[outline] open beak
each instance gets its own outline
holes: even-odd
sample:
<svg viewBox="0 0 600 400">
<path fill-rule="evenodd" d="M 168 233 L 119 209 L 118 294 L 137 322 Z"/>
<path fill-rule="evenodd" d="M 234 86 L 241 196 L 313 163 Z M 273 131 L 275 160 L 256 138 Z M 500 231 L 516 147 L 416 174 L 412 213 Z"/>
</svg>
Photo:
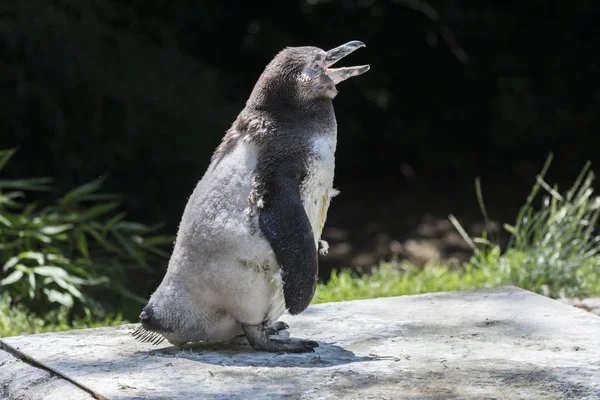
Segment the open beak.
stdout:
<svg viewBox="0 0 600 400">
<path fill-rule="evenodd" d="M 365 47 L 365 44 L 359 41 L 351 41 L 328 51 L 325 60 L 326 69 L 324 73 L 336 84 L 345 80 L 351 77 L 360 75 L 366 72 L 370 69 L 370 65 L 366 65 L 337 68 L 328 68 L 338 61 L 361 47 Z"/>
</svg>

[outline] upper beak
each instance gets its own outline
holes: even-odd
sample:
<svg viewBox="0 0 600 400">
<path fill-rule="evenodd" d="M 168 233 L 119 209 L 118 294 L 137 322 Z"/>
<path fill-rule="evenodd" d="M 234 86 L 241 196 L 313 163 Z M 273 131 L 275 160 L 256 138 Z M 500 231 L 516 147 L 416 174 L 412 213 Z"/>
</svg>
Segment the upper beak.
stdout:
<svg viewBox="0 0 600 400">
<path fill-rule="evenodd" d="M 328 68 L 344 57 L 361 47 L 365 47 L 365 44 L 359 41 L 351 41 L 328 51 L 325 60 L 326 67 L 325 74 L 336 84 L 351 77 L 360 75 L 366 72 L 370 69 L 370 65 L 365 65 L 349 67 L 335 68 Z"/>
</svg>

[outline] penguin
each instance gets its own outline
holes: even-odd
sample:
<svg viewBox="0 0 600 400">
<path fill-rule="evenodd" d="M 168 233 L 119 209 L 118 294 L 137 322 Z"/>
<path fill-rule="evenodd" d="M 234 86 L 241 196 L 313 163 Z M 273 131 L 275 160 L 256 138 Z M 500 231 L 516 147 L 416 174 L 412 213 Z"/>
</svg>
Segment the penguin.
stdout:
<svg viewBox="0 0 600 400">
<path fill-rule="evenodd" d="M 338 93 L 336 85 L 351 77 L 360 75 L 370 70 L 368 65 L 331 69 L 333 64 L 364 45 L 361 41 L 351 41 L 328 51 L 310 46 L 285 48 L 267 65 L 254 87 L 248 100 L 214 152 L 206 171 L 186 204 L 165 275 L 140 314 L 141 327 L 133 333 L 137 339 L 157 343 L 165 339 L 176 347 L 190 342 L 227 341 L 243 335 L 255 351 L 294 353 L 313 352 L 319 343 L 309 340 L 277 336 L 278 331 L 289 327 L 277 319 L 286 311 L 295 316 L 306 309 L 314 296 L 318 275 L 318 252 L 321 236 L 331 199 L 337 192 L 333 187 L 337 126 L 332 100 Z"/>
</svg>

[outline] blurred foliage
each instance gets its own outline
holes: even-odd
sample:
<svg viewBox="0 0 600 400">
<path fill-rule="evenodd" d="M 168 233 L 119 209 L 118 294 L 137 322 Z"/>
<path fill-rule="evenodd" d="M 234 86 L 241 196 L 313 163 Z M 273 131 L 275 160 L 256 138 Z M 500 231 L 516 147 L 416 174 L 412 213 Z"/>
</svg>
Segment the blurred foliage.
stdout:
<svg viewBox="0 0 600 400">
<path fill-rule="evenodd" d="M 73 320 L 70 315 L 69 309 L 65 307 L 61 307 L 43 315 L 43 318 L 31 313 L 28 309 L 21 304 L 17 305 L 11 305 L 11 298 L 5 293 L 0 296 L 0 337 L 61 331 L 73 329 L 80 329 L 107 326 L 113 326 L 128 322 L 118 314 L 101 318 L 93 317 L 86 317 Z"/>
<path fill-rule="evenodd" d="M 521 209 L 514 225 L 504 225 L 513 237 L 505 251 L 487 237 L 470 238 L 455 217 L 450 217 L 459 232 L 475 251 L 471 261 L 456 268 L 435 264 L 418 267 L 402 262 L 384 263 L 367 275 L 348 270 L 334 271 L 328 283 L 320 283 L 313 303 L 319 303 L 457 290 L 464 290 L 505 285 L 513 285 L 554 298 L 600 296 L 600 237 L 597 232 L 600 209 L 600 197 L 594 196 L 592 184 L 594 176 L 587 163 L 570 189 L 561 195 L 557 188 L 547 184 L 543 179 L 553 158 L 549 157 L 530 194 Z M 487 213 L 481 195 L 481 188 L 478 183 L 477 191 L 484 217 L 487 221 Z M 533 206 L 540 191 L 544 194 L 541 206 Z"/>
<path fill-rule="evenodd" d="M 0 266 L 0 291 L 9 295 L 12 305 L 22 305 L 39 316 L 64 307 L 75 315 L 96 316 L 103 311 L 92 295 L 95 286 L 144 304 L 145 298 L 137 296 L 125 280 L 126 272 L 148 270 L 150 262 L 168 259 L 169 253 L 163 248 L 173 243 L 174 236 L 157 234 L 160 225 L 150 226 L 126 220 L 124 212 L 117 212 L 120 204 L 118 196 L 99 192 L 103 179 L 96 180 L 77 187 L 58 199 L 54 204 L 46 205 L 24 200 L 26 192 L 49 190 L 50 181 L 46 178 L 0 180 Z M 15 150 L 0 151 L 0 173 L 4 169 Z M 109 305 L 110 301 L 103 300 L 103 305 Z"/>
</svg>

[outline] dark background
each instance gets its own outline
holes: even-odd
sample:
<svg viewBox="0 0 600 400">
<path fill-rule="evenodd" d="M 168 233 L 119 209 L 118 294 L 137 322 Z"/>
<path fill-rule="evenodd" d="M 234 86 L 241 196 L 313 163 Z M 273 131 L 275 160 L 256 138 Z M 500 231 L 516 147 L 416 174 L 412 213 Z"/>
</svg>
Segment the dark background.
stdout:
<svg viewBox="0 0 600 400">
<path fill-rule="evenodd" d="M 330 255 L 321 259 L 324 278 L 332 267 L 368 267 L 382 259 L 404 256 L 418 263 L 438 258 L 463 258 L 469 255 L 445 217 L 452 212 L 473 234 L 482 229 L 473 184 L 475 177 L 482 177 L 483 193 L 493 219 L 510 223 L 550 150 L 555 155 L 549 181 L 570 184 L 587 159 L 597 165 L 600 140 L 600 34 L 598 28 L 600 6 L 595 0 L 562 2 L 522 1 L 429 1 L 440 20 L 434 21 L 418 8 L 424 4 L 411 1 L 296 1 L 282 2 L 66 0 L 3 0 L 0 4 L 0 148 L 18 146 L 20 150 L 3 172 L 4 177 L 52 176 L 58 193 L 101 176 L 107 176 L 106 191 L 122 193 L 130 218 L 150 223 L 163 220 L 169 233 L 176 230 L 185 202 L 207 166 L 212 152 L 244 104 L 263 67 L 285 46 L 312 45 L 328 49 L 356 38 L 368 45 L 343 61 L 341 65 L 371 64 L 371 72 L 343 83 L 334 102 L 338 120 L 336 183 L 342 194 L 334 200 L 324 236 L 332 244 Z M 147 287 L 157 284 L 166 265 L 160 265 Z M 443 36 L 449 29 L 457 42 L 450 46 Z"/>
</svg>

